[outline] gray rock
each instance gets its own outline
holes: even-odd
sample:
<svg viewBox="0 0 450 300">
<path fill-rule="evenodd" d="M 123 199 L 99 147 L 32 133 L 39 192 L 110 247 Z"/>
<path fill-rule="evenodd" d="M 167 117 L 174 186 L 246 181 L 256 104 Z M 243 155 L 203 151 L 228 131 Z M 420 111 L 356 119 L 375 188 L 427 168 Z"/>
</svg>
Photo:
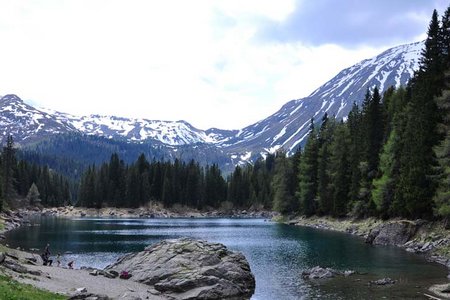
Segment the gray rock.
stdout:
<svg viewBox="0 0 450 300">
<path fill-rule="evenodd" d="M 6 257 L 5 253 L 4 252 L 0 252 L 0 264 L 4 262 Z"/>
<path fill-rule="evenodd" d="M 124 256 L 112 265 L 107 267 L 105 271 L 110 272 L 114 271 L 118 273 L 125 271 L 132 275 L 131 280 L 143 283 L 151 286 L 158 291 L 176 299 L 223 299 L 232 297 L 242 299 L 250 298 L 255 289 L 255 280 L 247 261 L 241 253 L 231 251 L 221 244 L 184 238 L 175 240 L 166 240 L 148 247 L 144 251 Z"/>
<path fill-rule="evenodd" d="M 100 295 L 89 293 L 80 293 L 82 294 L 77 294 L 69 298 L 68 300 L 107 300 L 112 299 L 105 295 Z"/>
<path fill-rule="evenodd" d="M 332 278 L 338 276 L 343 276 L 347 277 L 352 275 L 356 273 L 355 271 L 351 270 L 347 270 L 343 272 L 330 268 L 323 268 L 319 266 L 315 266 L 315 267 L 306 270 L 302 272 L 302 277 L 308 279 L 317 279 Z"/>
<path fill-rule="evenodd" d="M 115 278 L 119 276 L 119 273 L 117 271 L 111 270 L 109 272 L 105 272 L 111 276 L 113 278 Z"/>
<path fill-rule="evenodd" d="M 396 281 L 390 278 L 384 278 L 377 280 L 369 282 L 372 284 L 377 285 L 390 285 L 395 284 Z"/>
<path fill-rule="evenodd" d="M 9 269 L 15 272 L 23 274 L 29 272 L 27 268 L 12 260 L 5 260 L 2 264 L 4 267 Z"/>
<path fill-rule="evenodd" d="M 417 231 L 418 227 L 416 223 L 408 221 L 395 221 L 387 223 L 381 224 L 371 230 L 366 239 L 366 243 L 377 245 L 403 245 L 411 239 Z"/>
<path fill-rule="evenodd" d="M 79 287 L 81 288 L 77 288 L 76 291 L 78 293 L 87 293 L 87 289 L 84 287 Z"/>
<path fill-rule="evenodd" d="M 29 270 L 28 273 L 32 275 L 39 276 L 43 275 L 42 274 L 42 272 L 38 270 Z"/>
<path fill-rule="evenodd" d="M 303 278 L 312 279 L 316 279 L 331 278 L 336 276 L 337 272 L 334 270 L 330 268 L 323 268 L 319 266 L 317 266 L 310 269 L 306 270 L 302 272 L 302 276 Z"/>
</svg>

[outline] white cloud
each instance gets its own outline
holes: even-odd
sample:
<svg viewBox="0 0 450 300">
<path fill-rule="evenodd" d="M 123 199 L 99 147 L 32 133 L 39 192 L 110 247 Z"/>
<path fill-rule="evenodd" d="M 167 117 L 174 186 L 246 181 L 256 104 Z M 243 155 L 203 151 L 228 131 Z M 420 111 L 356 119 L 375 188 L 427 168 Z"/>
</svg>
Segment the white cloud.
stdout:
<svg viewBox="0 0 450 300">
<path fill-rule="evenodd" d="M 284 102 L 307 95 L 342 69 L 382 50 L 371 48 L 348 50 L 332 45 L 311 48 L 298 43 L 262 44 L 253 39 L 259 24 L 265 20 L 281 22 L 295 9 L 295 1 L 248 0 L 144 1 L 81 0 L 27 1 L 4 0 L 0 4 L 0 39 L 1 43 L 0 70 L 0 94 L 14 93 L 41 106 L 76 114 L 109 114 L 171 120 L 183 119 L 198 127 L 240 128 L 274 113 Z"/>
</svg>

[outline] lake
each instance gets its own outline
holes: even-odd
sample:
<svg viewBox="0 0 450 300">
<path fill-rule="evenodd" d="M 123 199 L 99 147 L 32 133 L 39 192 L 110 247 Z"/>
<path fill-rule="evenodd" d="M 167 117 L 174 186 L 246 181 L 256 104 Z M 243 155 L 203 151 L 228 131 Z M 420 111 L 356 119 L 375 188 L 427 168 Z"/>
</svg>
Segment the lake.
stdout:
<svg viewBox="0 0 450 300">
<path fill-rule="evenodd" d="M 364 240 L 347 234 L 274 223 L 266 220 L 258 219 L 185 219 L 181 218 L 167 219 L 77 218 L 37 217 L 31 220 L 32 226 L 24 226 L 7 233 L 5 243 L 14 248 L 19 247 L 26 250 L 35 248 L 43 249 L 48 242 L 53 256 L 61 251 L 64 264 L 71 260 L 75 260 L 75 267 L 88 266 L 103 268 L 125 253 L 143 250 L 148 245 L 164 239 L 183 237 L 191 237 L 222 243 L 231 249 L 243 252 L 249 262 L 256 279 L 256 292 L 251 299 L 420 299 L 424 299 L 423 294 L 431 284 L 446 282 L 447 270 L 444 266 L 428 262 L 422 257 L 394 247 L 373 246 L 365 244 Z M 343 270 L 354 270 L 361 274 L 343 278 L 315 281 L 304 280 L 301 276 L 302 271 L 317 265 Z M 368 285 L 369 281 L 379 279 L 387 276 L 398 281 L 395 285 L 383 287 Z"/>
</svg>

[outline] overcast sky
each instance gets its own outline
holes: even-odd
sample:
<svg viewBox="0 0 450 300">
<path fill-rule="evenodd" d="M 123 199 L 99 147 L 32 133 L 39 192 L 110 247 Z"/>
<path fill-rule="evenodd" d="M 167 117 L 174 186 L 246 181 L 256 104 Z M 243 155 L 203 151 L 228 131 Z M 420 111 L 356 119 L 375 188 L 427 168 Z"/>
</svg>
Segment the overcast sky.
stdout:
<svg viewBox="0 0 450 300">
<path fill-rule="evenodd" d="M 31 104 L 74 114 L 111 114 L 122 116 L 166 120 L 184 120 L 201 129 L 216 127 L 226 129 L 237 129 L 251 124 L 272 114 L 288 101 L 306 96 L 346 67 L 377 54 L 390 47 L 423 39 L 434 7 L 442 13 L 449 4 L 448 0 L 279 0 L 119 0 L 0 0 L 0 95 L 14 93 Z"/>
</svg>

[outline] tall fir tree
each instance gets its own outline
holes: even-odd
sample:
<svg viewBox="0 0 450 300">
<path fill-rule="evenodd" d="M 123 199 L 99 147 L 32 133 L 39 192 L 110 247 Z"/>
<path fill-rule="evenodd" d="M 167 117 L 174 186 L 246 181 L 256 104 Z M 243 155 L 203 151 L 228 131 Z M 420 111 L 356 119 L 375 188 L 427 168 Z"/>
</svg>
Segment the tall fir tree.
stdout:
<svg viewBox="0 0 450 300">
<path fill-rule="evenodd" d="M 297 207 L 297 202 L 289 186 L 289 181 L 293 176 L 293 169 L 290 160 L 286 156 L 285 152 L 278 152 L 276 158 L 275 169 L 275 173 L 272 182 L 272 187 L 274 195 L 273 204 L 273 209 L 279 212 L 284 215 L 293 213 Z"/>
<path fill-rule="evenodd" d="M 309 137 L 306 143 L 299 168 L 299 186 L 297 196 L 300 202 L 301 212 L 306 215 L 309 216 L 313 215 L 316 211 L 317 206 L 316 201 L 318 184 L 317 180 L 318 164 L 318 145 L 317 134 L 314 125 L 314 120 L 312 117 L 311 121 Z"/>
<path fill-rule="evenodd" d="M 336 128 L 334 132 L 334 138 L 330 146 L 330 152 L 331 154 L 329 167 L 330 179 L 330 187 L 332 203 L 330 214 L 336 217 L 342 217 L 346 215 L 348 211 L 349 201 L 349 197 L 351 182 L 351 171 L 349 159 L 349 155 L 350 139 L 348 127 L 341 123 Z"/>
<path fill-rule="evenodd" d="M 327 114 L 325 114 L 322 120 L 322 123 L 319 131 L 318 142 L 318 166 L 317 177 L 318 185 L 317 190 L 318 208 L 317 212 L 320 214 L 330 214 L 332 210 L 333 206 L 333 200 L 332 191 L 330 187 L 330 174 L 329 170 L 331 157 L 331 151 L 330 147 L 334 137 L 335 124 L 335 120 L 328 118 Z"/>
<path fill-rule="evenodd" d="M 435 214 L 443 218 L 447 227 L 450 227 L 450 69 L 446 74 L 446 87 L 441 96 L 437 98 L 437 103 L 443 113 L 442 121 L 439 127 L 440 131 L 445 137 L 440 144 L 435 147 L 435 152 L 439 163 L 440 173 L 437 190 L 434 198 L 435 210 Z"/>
</svg>

